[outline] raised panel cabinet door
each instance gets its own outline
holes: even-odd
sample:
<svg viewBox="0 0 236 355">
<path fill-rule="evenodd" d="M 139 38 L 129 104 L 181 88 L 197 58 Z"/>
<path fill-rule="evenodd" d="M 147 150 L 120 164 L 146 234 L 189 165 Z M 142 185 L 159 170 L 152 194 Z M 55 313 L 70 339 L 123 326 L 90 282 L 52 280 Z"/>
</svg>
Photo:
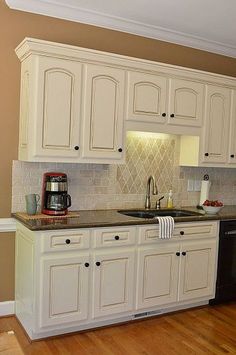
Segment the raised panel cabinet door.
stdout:
<svg viewBox="0 0 236 355">
<path fill-rule="evenodd" d="M 84 91 L 83 98 L 84 102 L 83 111 L 83 143 L 82 156 L 85 158 L 89 158 L 108 159 L 121 160 L 123 156 L 122 152 L 124 149 L 123 143 L 124 137 L 124 86 L 125 74 L 124 70 L 104 66 L 86 65 L 84 75 Z"/>
<path fill-rule="evenodd" d="M 46 57 L 38 57 L 36 68 L 37 75 L 34 76 L 36 91 L 35 104 L 35 118 L 34 133 L 35 137 L 34 154 L 35 157 L 57 157 L 66 159 L 67 158 L 78 158 L 79 152 L 78 148 L 80 144 L 79 137 L 80 121 L 81 99 L 81 74 L 82 66 L 80 63 L 61 59 Z"/>
<path fill-rule="evenodd" d="M 39 326 L 43 327 L 55 325 L 66 324 L 87 319 L 88 315 L 88 285 L 90 265 L 88 255 L 80 255 L 76 257 L 59 258 L 43 258 L 41 262 L 42 273 L 40 303 L 40 313 Z"/>
<path fill-rule="evenodd" d="M 123 251 L 119 253 L 111 253 L 107 254 L 97 253 L 95 254 L 93 264 L 94 264 L 93 285 L 93 306 L 92 317 L 95 318 L 130 311 L 133 309 L 134 286 L 134 251 Z"/>
<path fill-rule="evenodd" d="M 180 125 L 189 126 L 200 127 L 202 123 L 204 103 L 204 84 L 196 82 L 180 79 L 170 79 L 170 103 L 168 113 L 168 123 L 174 125 Z"/>
<path fill-rule="evenodd" d="M 167 79 L 161 76 L 138 72 L 128 72 L 128 96 L 127 101 L 126 116 L 127 120 L 132 120 L 146 122 L 165 123 L 167 114 L 166 112 L 167 106 L 166 102 L 167 84 Z"/>
<path fill-rule="evenodd" d="M 138 261 L 137 284 L 136 305 L 136 309 L 142 309 L 170 303 L 177 301 L 177 291 L 178 279 L 179 261 L 180 257 L 179 252 L 179 244 L 168 245 L 162 246 L 159 244 L 155 248 L 149 249 L 140 249 L 138 252 Z"/>
<path fill-rule="evenodd" d="M 230 139 L 229 144 L 228 159 L 228 163 L 231 164 L 236 164 L 236 90 L 232 90 L 231 93 L 231 104 L 230 123 Z"/>
<path fill-rule="evenodd" d="M 180 260 L 180 271 L 179 294 L 179 301 L 209 296 L 210 299 L 214 296 L 215 288 L 215 281 L 216 259 L 216 239 L 208 241 L 190 242 L 183 243 L 182 246 Z"/>
<path fill-rule="evenodd" d="M 207 85 L 206 100 L 206 108 L 205 125 L 203 145 L 202 156 L 202 162 L 209 163 L 224 163 L 227 161 L 229 134 L 230 108 L 230 96 L 231 92 L 230 89 L 216 86 Z"/>
</svg>

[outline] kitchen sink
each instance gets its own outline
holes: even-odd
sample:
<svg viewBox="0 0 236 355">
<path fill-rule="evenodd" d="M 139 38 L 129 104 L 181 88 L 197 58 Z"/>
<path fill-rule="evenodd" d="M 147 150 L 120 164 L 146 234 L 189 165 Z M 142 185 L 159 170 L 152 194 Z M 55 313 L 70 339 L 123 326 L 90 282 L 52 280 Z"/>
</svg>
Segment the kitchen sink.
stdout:
<svg viewBox="0 0 236 355">
<path fill-rule="evenodd" d="M 156 217 L 163 216 L 181 217 L 196 216 L 201 215 L 201 213 L 196 212 L 187 210 L 177 209 L 170 209 L 172 210 L 166 209 L 162 209 L 160 210 L 119 210 L 118 213 L 133 217 L 152 219 Z"/>
</svg>

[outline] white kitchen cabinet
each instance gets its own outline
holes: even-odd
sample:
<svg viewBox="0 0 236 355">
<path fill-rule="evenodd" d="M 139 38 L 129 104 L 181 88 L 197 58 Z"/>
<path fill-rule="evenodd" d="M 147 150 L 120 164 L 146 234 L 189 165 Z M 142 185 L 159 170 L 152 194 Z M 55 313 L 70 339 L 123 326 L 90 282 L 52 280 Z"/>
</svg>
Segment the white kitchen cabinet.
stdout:
<svg viewBox="0 0 236 355">
<path fill-rule="evenodd" d="M 206 98 L 205 126 L 203 140 L 202 163 L 226 163 L 228 159 L 229 132 L 230 116 L 230 98 L 231 94 L 230 89 L 222 87 L 210 85 L 207 85 Z"/>
<path fill-rule="evenodd" d="M 86 65 L 84 73 L 83 96 L 83 112 L 82 121 L 83 125 L 82 150 L 82 157 L 93 159 L 110 159 L 120 161 L 123 156 L 124 145 L 123 141 L 124 131 L 123 117 L 124 113 L 124 88 L 125 74 L 124 70 L 106 66 Z"/>
<path fill-rule="evenodd" d="M 228 161 L 229 165 L 233 165 L 236 164 L 236 90 L 232 90 L 231 93 L 231 105 L 230 124 L 230 131 L 229 142 Z"/>
<path fill-rule="evenodd" d="M 138 251 L 137 289 L 136 308 L 138 309 L 147 308 L 168 303 L 175 302 L 177 298 L 178 276 L 179 260 L 175 253 L 179 250 L 179 244 L 174 244 L 168 245 L 168 243 L 163 246 L 159 244 L 151 248 L 143 248 Z"/>
<path fill-rule="evenodd" d="M 26 38 L 15 50 L 21 62 L 21 92 L 20 113 L 19 160 L 37 162 L 65 162 L 110 164 L 123 163 L 125 159 L 125 131 L 143 131 L 181 135 L 181 150 L 180 165 L 203 166 L 228 166 L 233 167 L 236 162 L 234 124 L 235 109 L 229 101 L 236 86 L 235 78 L 134 58 L 30 38 Z M 230 133 L 234 135 L 229 139 L 229 116 L 231 112 Z"/>
<path fill-rule="evenodd" d="M 74 321 L 80 321 L 88 319 L 88 301 L 89 283 L 89 254 L 86 255 L 70 256 L 58 258 L 42 258 L 41 263 L 42 270 L 41 279 L 41 283 L 40 312 L 39 322 L 41 327 L 70 323 Z"/>
<path fill-rule="evenodd" d="M 118 226 L 86 229 L 82 228 L 66 230 L 40 231 L 31 231 L 21 224 L 17 222 L 16 245 L 16 315 L 31 339 L 35 339 L 127 321 L 141 316 L 185 308 L 194 305 L 206 304 L 208 300 L 214 297 L 217 261 L 218 225 L 217 221 L 202 221 L 204 222 L 176 223 L 174 238 L 162 240 L 158 238 L 158 224 L 148 224 L 141 226 Z M 65 242 L 70 238 L 70 243 Z"/>
<path fill-rule="evenodd" d="M 159 239 L 157 227 L 147 226 L 139 228 L 139 240 L 137 282 L 137 289 L 136 308 L 141 310 L 150 307 L 158 306 L 175 302 L 191 300 L 207 297 L 208 298 L 214 298 L 216 272 L 217 250 L 216 236 L 217 234 L 217 224 L 210 222 L 203 222 L 199 223 L 177 224 L 176 223 L 173 240 Z"/>
<path fill-rule="evenodd" d="M 167 79 L 165 76 L 161 76 L 152 74 L 137 72 L 128 72 L 128 87 L 127 111 L 126 115 L 128 120 L 134 120 L 143 122 L 166 123 L 167 97 Z"/>
<path fill-rule="evenodd" d="M 208 296 L 209 298 L 214 297 L 215 277 L 216 253 L 216 245 L 215 240 L 206 240 L 208 241 L 201 240 L 203 241 L 192 242 L 190 241 L 182 243 L 181 247 L 180 260 L 181 258 L 180 265 L 179 292 L 178 299 L 181 301 L 188 300 L 200 297 Z"/>
<path fill-rule="evenodd" d="M 93 280 L 93 318 L 95 318 L 130 311 L 133 309 L 134 282 L 134 250 L 121 250 L 120 252 L 112 253 L 95 253 L 93 260 L 94 269 Z"/>
<path fill-rule="evenodd" d="M 202 132 L 200 136 L 182 136 L 180 142 L 180 165 L 187 166 L 198 166 L 221 167 L 234 167 L 236 163 L 236 126 L 235 122 L 236 106 L 235 90 L 229 88 L 213 85 L 206 85 L 206 104 L 204 116 L 204 120 Z"/>
<path fill-rule="evenodd" d="M 179 79 L 175 78 L 170 80 L 169 99 L 169 106 L 168 123 L 172 125 L 192 126 L 201 127 L 202 123 L 203 114 L 204 108 L 204 83 L 195 82 L 190 80 Z"/>
<path fill-rule="evenodd" d="M 187 126 L 200 127 L 202 123 L 203 110 L 204 106 L 204 85 L 205 84 L 189 80 L 185 80 L 180 78 L 173 78 L 169 79 L 168 75 L 164 76 L 138 72 L 128 72 L 128 88 L 127 111 L 126 115 L 128 120 L 166 124 L 176 126 Z"/>
<path fill-rule="evenodd" d="M 20 131 L 19 132 L 19 159 L 30 161 L 65 161 L 68 159 L 71 161 L 77 161 L 79 155 L 80 133 L 81 84 L 82 66 L 80 63 L 57 58 L 35 56 L 28 59 L 22 64 L 21 83 Z"/>
</svg>

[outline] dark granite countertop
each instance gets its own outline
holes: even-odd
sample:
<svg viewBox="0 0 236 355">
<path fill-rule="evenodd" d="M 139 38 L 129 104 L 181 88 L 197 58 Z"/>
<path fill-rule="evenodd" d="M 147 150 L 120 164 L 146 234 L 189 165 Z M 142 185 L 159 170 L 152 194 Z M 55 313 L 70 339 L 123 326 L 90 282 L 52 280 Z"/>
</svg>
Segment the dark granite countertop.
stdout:
<svg viewBox="0 0 236 355">
<path fill-rule="evenodd" d="M 157 223 L 157 219 L 149 219 L 134 217 L 121 214 L 116 210 L 81 210 L 79 213 L 79 217 L 58 218 L 36 219 L 25 219 L 21 217 L 16 213 L 12 214 L 13 217 L 18 220 L 28 228 L 33 231 L 50 230 L 62 229 L 85 228 L 102 227 L 117 226 L 136 225 L 153 224 Z M 200 213 L 196 215 L 186 217 L 175 217 L 175 222 L 186 222 L 210 220 L 223 220 L 236 219 L 236 206 L 226 206 L 217 214 L 213 215 L 207 214 L 203 211 L 193 207 L 183 207 L 182 209 Z"/>
</svg>

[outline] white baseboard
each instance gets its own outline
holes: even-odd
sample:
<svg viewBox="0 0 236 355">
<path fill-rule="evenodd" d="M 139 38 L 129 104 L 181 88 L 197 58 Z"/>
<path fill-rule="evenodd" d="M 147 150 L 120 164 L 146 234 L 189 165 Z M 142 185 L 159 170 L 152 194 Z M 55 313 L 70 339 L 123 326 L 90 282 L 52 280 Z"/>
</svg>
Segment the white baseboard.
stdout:
<svg viewBox="0 0 236 355">
<path fill-rule="evenodd" d="M 0 316 L 5 316 L 15 314 L 15 301 L 8 301 L 4 302 L 0 302 Z"/>
</svg>

